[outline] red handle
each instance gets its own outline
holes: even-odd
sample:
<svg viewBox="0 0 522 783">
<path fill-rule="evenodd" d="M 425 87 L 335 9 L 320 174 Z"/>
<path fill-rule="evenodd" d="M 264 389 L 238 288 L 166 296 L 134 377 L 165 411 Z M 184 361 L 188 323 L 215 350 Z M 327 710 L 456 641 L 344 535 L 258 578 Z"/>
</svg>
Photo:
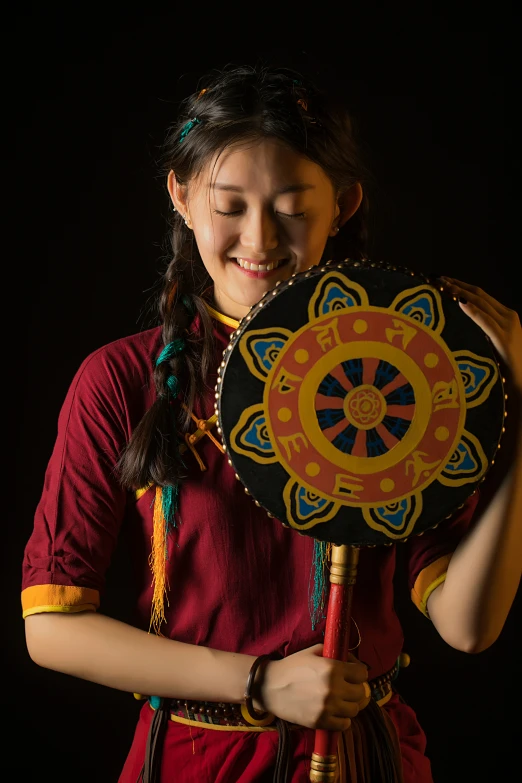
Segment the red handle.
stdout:
<svg viewBox="0 0 522 783">
<path fill-rule="evenodd" d="M 338 552 L 336 561 L 334 561 L 334 547 L 332 549 L 332 563 L 336 562 L 337 568 L 332 565 L 330 578 L 331 582 L 326 621 L 323 657 L 344 661 L 348 659 L 349 635 L 348 630 L 350 625 L 352 597 L 357 563 L 358 551 L 350 546 L 335 547 Z M 314 783 L 326 783 L 334 780 L 337 764 L 337 749 L 340 732 L 317 729 L 315 733 L 315 743 L 311 763 L 310 780 Z M 345 573 L 339 576 L 340 571 Z"/>
</svg>

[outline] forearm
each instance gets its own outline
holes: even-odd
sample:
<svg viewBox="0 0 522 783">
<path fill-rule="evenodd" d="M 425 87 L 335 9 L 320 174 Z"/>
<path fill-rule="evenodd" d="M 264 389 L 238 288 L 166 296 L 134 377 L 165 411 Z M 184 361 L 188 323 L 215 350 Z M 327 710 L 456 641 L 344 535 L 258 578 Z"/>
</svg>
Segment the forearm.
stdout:
<svg viewBox="0 0 522 783">
<path fill-rule="evenodd" d="M 499 637 L 520 584 L 522 565 L 522 432 L 518 429 L 515 451 L 510 469 L 493 497 L 467 536 L 457 548 L 450 562 L 445 582 L 433 593 L 428 602 L 428 611 L 441 636 L 452 646 L 465 651 L 478 652 L 490 646 Z"/>
<path fill-rule="evenodd" d="M 255 656 L 225 652 L 201 646 L 188 644 L 153 635 L 98 613 L 86 612 L 75 614 L 44 613 L 30 616 L 25 619 L 27 645 L 30 656 L 38 665 L 123 691 L 166 697 L 232 702 L 238 703 L 242 701 L 248 674 Z"/>
</svg>

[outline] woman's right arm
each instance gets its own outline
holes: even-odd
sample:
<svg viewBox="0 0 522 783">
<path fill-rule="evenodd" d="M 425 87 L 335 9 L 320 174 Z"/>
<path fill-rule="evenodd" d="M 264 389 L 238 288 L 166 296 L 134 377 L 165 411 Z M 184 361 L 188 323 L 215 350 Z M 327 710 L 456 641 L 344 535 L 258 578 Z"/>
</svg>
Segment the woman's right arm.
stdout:
<svg viewBox="0 0 522 783">
<path fill-rule="evenodd" d="M 25 620 L 27 649 L 31 658 L 38 665 L 126 692 L 174 698 L 242 703 L 246 681 L 255 656 L 222 651 L 198 645 L 193 645 L 151 634 L 99 613 L 85 612 L 70 614 L 49 612 L 30 615 Z M 254 686 L 254 705 L 258 710 L 266 709 L 284 719 L 311 728 L 342 730 L 365 704 L 367 690 L 361 684 L 367 680 L 367 667 L 354 659 L 347 663 L 322 658 L 322 644 L 314 646 L 267 665 L 262 682 Z"/>
<path fill-rule="evenodd" d="M 201 699 L 239 703 L 242 699 L 248 674 L 255 657 L 224 652 L 201 646 L 188 644 L 151 634 L 99 613 L 87 612 L 69 614 L 49 612 L 28 616 L 25 621 L 27 646 L 30 657 L 38 665 L 123 691 L 174 698 Z"/>
</svg>

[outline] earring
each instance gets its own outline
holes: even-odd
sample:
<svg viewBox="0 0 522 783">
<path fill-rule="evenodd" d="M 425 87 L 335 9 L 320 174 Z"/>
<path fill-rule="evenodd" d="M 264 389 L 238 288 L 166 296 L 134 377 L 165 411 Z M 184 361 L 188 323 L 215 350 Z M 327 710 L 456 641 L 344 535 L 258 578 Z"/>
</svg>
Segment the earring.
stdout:
<svg viewBox="0 0 522 783">
<path fill-rule="evenodd" d="M 332 229 L 334 233 L 334 235 L 336 235 L 338 234 L 340 229 L 338 228 L 340 227 L 336 226 Z"/>
</svg>

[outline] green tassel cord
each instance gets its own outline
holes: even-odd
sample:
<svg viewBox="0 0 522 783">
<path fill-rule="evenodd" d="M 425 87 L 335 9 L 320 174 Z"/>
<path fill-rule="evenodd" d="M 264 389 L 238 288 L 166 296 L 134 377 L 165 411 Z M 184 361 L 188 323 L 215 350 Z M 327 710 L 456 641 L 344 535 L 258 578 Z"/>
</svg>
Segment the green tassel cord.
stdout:
<svg viewBox="0 0 522 783">
<path fill-rule="evenodd" d="M 179 501 L 179 484 L 162 486 L 162 512 L 166 523 L 165 530 L 165 540 L 170 529 L 176 527 L 176 522 L 175 515 L 178 509 Z"/>
<path fill-rule="evenodd" d="M 312 627 L 314 631 L 321 621 L 326 618 L 325 609 L 326 599 L 329 583 L 327 578 L 328 570 L 328 560 L 330 553 L 331 543 L 317 540 L 314 539 L 314 548 L 312 564 L 310 576 L 310 584 L 313 580 L 313 587 L 310 592 L 309 599 L 309 609 Z"/>
</svg>

